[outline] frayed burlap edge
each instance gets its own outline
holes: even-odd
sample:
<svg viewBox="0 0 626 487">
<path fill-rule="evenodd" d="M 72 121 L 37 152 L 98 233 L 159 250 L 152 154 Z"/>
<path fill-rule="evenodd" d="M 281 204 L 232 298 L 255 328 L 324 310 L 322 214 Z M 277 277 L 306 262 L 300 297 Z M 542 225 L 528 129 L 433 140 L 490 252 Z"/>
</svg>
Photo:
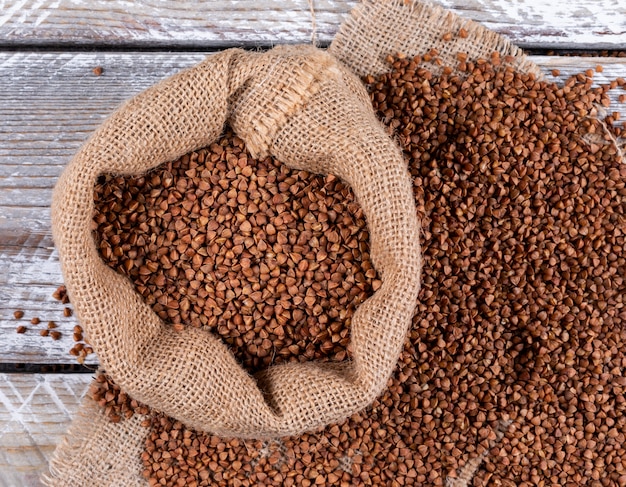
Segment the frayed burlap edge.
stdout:
<svg viewBox="0 0 626 487">
<path fill-rule="evenodd" d="M 427 68 L 435 73 L 445 65 L 453 69 L 458 65 L 457 54 L 466 52 L 468 61 L 480 59 L 490 59 L 493 52 L 498 52 L 502 57 L 509 56 L 513 57 L 508 64 L 517 70 L 527 73 L 532 73 L 540 79 L 542 75 L 539 67 L 527 58 L 521 49 L 502 36 L 473 21 L 465 19 L 437 5 L 418 0 L 365 0 L 355 7 L 340 28 L 329 49 L 331 53 L 359 76 L 372 75 L 376 76 L 389 71 L 389 64 L 384 60 L 390 55 L 400 54 L 409 57 L 425 54 L 434 48 L 438 53 L 437 57 L 441 62 L 440 66 L 429 64 Z M 457 35 L 462 28 L 467 32 L 466 38 Z M 443 41 L 444 34 L 452 34 L 451 40 Z"/>
<path fill-rule="evenodd" d="M 149 430 L 140 424 L 147 416 L 135 415 L 118 423 L 112 423 L 106 415 L 104 410 L 88 394 L 83 400 L 77 414 L 63 440 L 56 450 L 49 464 L 49 472 L 42 476 L 42 482 L 49 487 L 82 487 L 86 486 L 107 487 L 144 487 L 147 483 L 141 474 L 143 468 L 141 457 Z"/>
</svg>

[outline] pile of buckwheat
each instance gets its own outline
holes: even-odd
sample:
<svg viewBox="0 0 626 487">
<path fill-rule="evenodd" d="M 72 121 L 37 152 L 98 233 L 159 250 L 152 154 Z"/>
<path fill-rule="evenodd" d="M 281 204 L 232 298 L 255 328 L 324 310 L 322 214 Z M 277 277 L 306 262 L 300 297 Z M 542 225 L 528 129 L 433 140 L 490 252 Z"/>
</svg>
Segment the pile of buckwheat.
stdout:
<svg viewBox="0 0 626 487">
<path fill-rule="evenodd" d="M 496 485 L 509 486 L 617 486 L 626 484 L 626 307 L 626 163 L 623 159 L 623 128 L 614 126 L 616 115 L 604 116 L 609 89 L 626 86 L 624 80 L 592 89 L 591 73 L 577 75 L 562 86 L 508 69 L 498 56 L 472 63 L 459 56 L 461 76 L 444 67 L 436 76 L 419 62 L 436 60 L 436 52 L 419 59 L 390 58 L 391 73 L 366 80 L 376 112 L 405 152 L 423 228 L 423 284 L 412 329 L 387 390 L 365 411 L 315 433 L 272 441 L 232 440 L 192 431 L 174 420 L 153 412 L 146 424 L 150 429 L 142 459 L 149 485 L 188 486 L 312 486 Z M 218 334 L 251 372 L 285 360 L 342 360 L 349 357 L 350 316 L 380 284 L 369 260 L 366 222 L 349 188 L 336 178 L 289 170 L 274 160 L 253 161 L 238 138 L 229 133 L 218 143 L 163 166 L 142 177 L 103 177 L 95 189 L 94 233 L 103 259 L 112 267 L 128 275 L 155 312 L 174 327 L 199 326 Z M 129 415 L 129 397 L 117 402 L 105 378 L 96 387 L 100 399 L 117 417 Z"/>
</svg>

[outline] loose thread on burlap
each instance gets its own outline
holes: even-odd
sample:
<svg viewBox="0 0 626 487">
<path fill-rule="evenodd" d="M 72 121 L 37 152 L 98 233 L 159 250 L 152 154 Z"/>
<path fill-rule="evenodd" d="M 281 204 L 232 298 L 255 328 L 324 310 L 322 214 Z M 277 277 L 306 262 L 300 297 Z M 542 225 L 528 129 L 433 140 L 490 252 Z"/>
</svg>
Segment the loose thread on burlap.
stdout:
<svg viewBox="0 0 626 487">
<path fill-rule="evenodd" d="M 612 132 L 604 119 L 608 116 L 603 106 L 595 105 L 596 115 L 590 117 L 586 117 L 594 121 L 598 122 L 603 131 L 604 137 L 595 133 L 589 133 L 582 137 L 582 139 L 589 147 L 593 144 L 598 145 L 613 145 L 616 151 L 618 160 L 622 164 L 626 163 L 626 158 L 623 150 L 626 148 L 626 139 L 624 138 L 618 137 Z M 609 141 L 605 140 L 605 136 Z"/>
<path fill-rule="evenodd" d="M 317 28 L 315 11 L 314 7 L 313 0 L 308 0 L 309 9 L 311 17 L 312 27 L 311 38 L 311 42 L 314 47 L 318 47 L 317 40 Z"/>
<path fill-rule="evenodd" d="M 457 477 L 446 477 L 446 487 L 468 487 L 471 483 L 473 478 L 487 456 L 488 454 L 488 450 L 486 450 L 476 457 L 468 461 L 457 473 Z M 496 439 L 490 442 L 490 448 L 492 447 L 501 441 L 512 422 L 509 420 L 502 420 L 498 425 L 496 432 Z"/>
<path fill-rule="evenodd" d="M 257 457 L 252 459 L 250 463 L 253 469 L 262 460 L 268 458 L 278 451 L 278 459 L 275 465 L 278 468 L 289 460 L 287 448 L 281 439 L 274 439 L 263 441 L 261 448 L 258 451 Z M 244 441 L 248 454 L 250 454 L 250 450 Z"/>
</svg>

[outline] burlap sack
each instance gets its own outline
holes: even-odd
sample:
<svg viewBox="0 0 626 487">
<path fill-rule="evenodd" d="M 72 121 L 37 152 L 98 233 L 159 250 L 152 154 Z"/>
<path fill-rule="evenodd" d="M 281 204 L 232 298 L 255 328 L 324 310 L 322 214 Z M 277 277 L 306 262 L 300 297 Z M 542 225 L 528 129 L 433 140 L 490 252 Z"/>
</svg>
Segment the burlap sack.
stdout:
<svg viewBox="0 0 626 487">
<path fill-rule="evenodd" d="M 106 372 L 132 397 L 196 429 L 224 436 L 258 438 L 291 435 L 339 421 L 367 406 L 381 392 L 393 370 L 410 325 L 419 290 L 420 266 L 419 229 L 409 175 L 401 154 L 374 116 L 367 93 L 356 75 L 381 73 L 387 68 L 384 60 L 389 53 L 419 54 L 434 48 L 454 67 L 453 55 L 462 50 L 477 58 L 495 51 L 516 57 L 513 63 L 522 69 L 539 71 L 504 39 L 471 22 L 465 21 L 439 8 L 420 3 L 397 0 L 362 3 L 353 10 L 327 53 L 309 46 L 278 47 L 264 54 L 230 50 L 211 56 L 198 65 L 168 79 L 130 100 L 108 119 L 83 146 L 65 170 L 55 189 L 52 207 L 53 232 L 67 286 L 78 317 Z M 193 327 L 178 333 L 161 321 L 143 301 L 126 278 L 115 273 L 100 260 L 91 233 L 94 183 L 101 173 L 138 174 L 217 140 L 228 121 L 256 158 L 271 154 L 290 167 L 337 175 L 350 184 L 367 218 L 372 261 L 381 277 L 382 287 L 356 310 L 351 327 L 353 360 L 338 364 L 307 363 L 273 366 L 255 378 L 247 374 L 217 337 Z M 147 432 L 138 416 L 113 425 L 88 397 L 67 436 L 56 452 L 44 481 L 49 486 L 98 485 L 146 485 L 141 475 L 140 455 Z M 467 39 L 443 44 L 443 33 L 458 30 L 462 25 L 470 34 Z"/>
</svg>

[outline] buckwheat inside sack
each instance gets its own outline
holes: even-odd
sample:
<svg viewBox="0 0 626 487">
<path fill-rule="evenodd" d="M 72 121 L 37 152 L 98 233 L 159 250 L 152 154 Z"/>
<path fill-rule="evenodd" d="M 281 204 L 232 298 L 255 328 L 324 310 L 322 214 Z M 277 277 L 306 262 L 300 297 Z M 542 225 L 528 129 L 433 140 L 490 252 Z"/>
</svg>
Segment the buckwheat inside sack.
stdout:
<svg viewBox="0 0 626 487">
<path fill-rule="evenodd" d="M 110 266 L 131 278 L 144 299 L 160 317 L 177 328 L 185 326 L 204 327 L 218 334 L 231 348 L 235 356 L 252 374 L 270 365 L 290 360 L 303 361 L 322 359 L 341 361 L 347 357 L 350 321 L 355 309 L 381 285 L 369 258 L 368 234 L 363 213 L 349 187 L 333 176 L 323 176 L 292 170 L 272 159 L 256 160 L 247 153 L 242 140 L 230 133 L 209 148 L 194 152 L 140 177 L 104 177 L 96 187 L 95 238 L 102 258 Z"/>
</svg>

